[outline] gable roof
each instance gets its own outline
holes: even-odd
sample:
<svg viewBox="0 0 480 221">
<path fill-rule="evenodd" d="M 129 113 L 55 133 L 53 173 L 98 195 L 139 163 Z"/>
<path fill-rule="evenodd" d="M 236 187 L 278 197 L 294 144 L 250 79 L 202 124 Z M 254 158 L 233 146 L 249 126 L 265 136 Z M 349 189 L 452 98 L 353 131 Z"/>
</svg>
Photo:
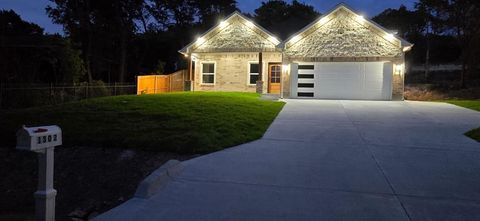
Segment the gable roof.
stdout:
<svg viewBox="0 0 480 221">
<path fill-rule="evenodd" d="M 269 44 L 273 50 L 278 49 L 277 47 L 281 42 L 270 32 L 246 17 L 239 12 L 237 10 L 225 18 L 226 19 L 219 23 L 202 34 L 197 38 L 197 40 L 192 42 L 180 50 L 178 51 L 185 55 L 194 51 L 199 48 L 207 42 L 211 40 L 214 41 L 214 37 L 216 36 L 226 29 L 231 25 L 237 21 L 239 21 L 241 24 L 243 26 L 252 32 L 262 37 L 265 44 Z M 239 51 L 252 50 L 247 48 L 231 48 L 226 50 Z"/>
<path fill-rule="evenodd" d="M 403 51 L 409 51 L 413 45 L 413 44 L 407 41 L 388 30 L 372 20 L 367 18 L 365 18 L 358 13 L 354 10 L 344 3 L 340 3 L 332 9 L 315 20 L 285 40 L 282 44 L 286 49 L 289 44 L 293 44 L 299 41 L 299 36 L 302 36 L 306 32 L 313 28 L 318 24 L 325 25 L 330 19 L 331 15 L 340 10 L 344 10 L 356 16 L 356 17 L 367 25 L 374 28 L 388 36 L 390 36 L 395 39 L 399 41 Z"/>
</svg>

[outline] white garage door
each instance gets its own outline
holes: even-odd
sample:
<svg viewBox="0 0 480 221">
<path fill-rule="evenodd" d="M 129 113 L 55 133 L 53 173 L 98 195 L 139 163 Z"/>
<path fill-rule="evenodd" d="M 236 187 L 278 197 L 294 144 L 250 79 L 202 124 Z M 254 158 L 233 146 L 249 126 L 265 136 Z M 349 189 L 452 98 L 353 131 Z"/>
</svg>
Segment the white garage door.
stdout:
<svg viewBox="0 0 480 221">
<path fill-rule="evenodd" d="M 304 97 L 311 97 L 325 99 L 354 99 L 377 100 L 391 100 L 391 91 L 392 63 L 388 62 L 320 62 L 316 63 L 300 63 L 298 66 L 297 94 L 299 98 Z"/>
</svg>

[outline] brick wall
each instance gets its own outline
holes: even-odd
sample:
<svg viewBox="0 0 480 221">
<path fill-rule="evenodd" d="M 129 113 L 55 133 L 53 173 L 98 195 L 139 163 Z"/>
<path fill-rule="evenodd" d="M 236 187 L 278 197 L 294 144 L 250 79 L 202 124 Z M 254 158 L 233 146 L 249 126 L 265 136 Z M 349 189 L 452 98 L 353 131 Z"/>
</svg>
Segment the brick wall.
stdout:
<svg viewBox="0 0 480 221">
<path fill-rule="evenodd" d="M 258 53 L 242 53 L 212 53 L 196 54 L 194 89 L 196 91 L 232 91 L 255 92 L 255 85 L 249 85 L 249 62 L 258 62 Z M 202 62 L 210 62 L 208 61 L 216 62 L 215 85 L 205 85 L 201 83 L 202 76 L 201 73 L 201 66 Z M 263 75 L 262 80 L 265 81 L 264 86 L 264 92 L 266 92 L 268 84 L 267 82 L 268 74 L 268 63 L 281 63 L 282 59 L 281 53 L 277 52 L 265 52 L 263 55 Z"/>
<path fill-rule="evenodd" d="M 394 74 L 392 80 L 392 100 L 402 100 L 404 99 L 403 95 L 404 91 L 404 83 L 403 74 L 399 75 L 398 74 Z"/>
</svg>

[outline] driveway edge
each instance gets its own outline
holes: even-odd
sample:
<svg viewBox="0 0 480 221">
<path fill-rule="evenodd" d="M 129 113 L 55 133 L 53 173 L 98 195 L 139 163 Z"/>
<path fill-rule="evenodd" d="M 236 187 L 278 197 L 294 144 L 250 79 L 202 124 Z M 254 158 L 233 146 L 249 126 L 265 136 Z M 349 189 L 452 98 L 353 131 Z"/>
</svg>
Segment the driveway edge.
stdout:
<svg viewBox="0 0 480 221">
<path fill-rule="evenodd" d="M 184 165 L 180 161 L 176 160 L 169 160 L 164 164 L 153 172 L 142 181 L 139 185 L 135 193 L 134 197 L 147 199 L 156 193 L 165 186 L 171 181 L 172 177 L 176 176 L 182 172 L 184 168 Z"/>
</svg>

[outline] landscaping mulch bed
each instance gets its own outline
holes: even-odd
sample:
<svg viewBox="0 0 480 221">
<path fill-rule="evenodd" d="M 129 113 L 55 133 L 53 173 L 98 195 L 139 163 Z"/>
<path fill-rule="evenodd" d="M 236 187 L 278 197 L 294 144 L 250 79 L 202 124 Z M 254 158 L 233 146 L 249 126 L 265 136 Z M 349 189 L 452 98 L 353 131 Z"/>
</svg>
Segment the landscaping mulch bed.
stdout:
<svg viewBox="0 0 480 221">
<path fill-rule="evenodd" d="M 111 148 L 71 147 L 58 147 L 55 151 L 55 182 L 54 187 L 58 192 L 56 200 L 56 220 L 85 220 L 114 207 L 131 198 L 140 182 L 153 171 L 170 159 L 184 160 L 191 159 L 195 155 L 181 155 L 172 153 L 152 152 L 140 150 L 131 150 Z M 0 185 L 0 220 L 33 220 L 34 210 L 34 201 L 33 194 L 36 190 L 37 180 L 37 157 L 35 153 L 15 150 L 14 148 L 0 148 L 0 173 L 2 177 Z"/>
<path fill-rule="evenodd" d="M 405 85 L 405 99 L 410 100 L 428 101 L 432 101 L 450 99 L 480 99 L 480 87 L 472 87 L 463 89 L 461 88 L 442 88 L 437 85 L 429 84 L 411 84 L 409 85 Z"/>
</svg>

